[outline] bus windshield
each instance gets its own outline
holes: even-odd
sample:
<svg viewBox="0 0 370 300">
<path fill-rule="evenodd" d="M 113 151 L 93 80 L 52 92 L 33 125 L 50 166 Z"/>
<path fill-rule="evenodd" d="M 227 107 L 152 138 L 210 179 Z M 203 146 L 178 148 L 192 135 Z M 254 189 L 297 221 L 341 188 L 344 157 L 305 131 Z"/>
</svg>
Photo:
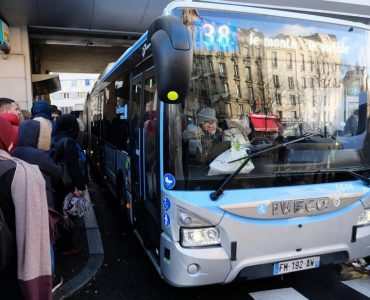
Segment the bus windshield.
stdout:
<svg viewBox="0 0 370 300">
<path fill-rule="evenodd" d="M 177 180 L 176 189 L 206 189 L 213 188 L 238 168 L 243 160 L 239 159 L 265 148 L 288 142 L 307 135 L 309 137 L 255 157 L 241 170 L 231 188 L 301 184 L 328 181 L 330 176 L 309 175 L 311 171 L 326 168 L 346 168 L 358 171 L 370 168 L 369 154 L 368 116 L 369 30 L 344 25 L 282 17 L 205 10 L 181 9 L 176 12 L 190 31 L 194 49 L 191 82 L 186 101 L 181 105 L 165 105 L 165 136 L 165 172 L 173 174 Z M 297 174 L 304 170 L 303 176 L 282 175 L 292 173 Z"/>
</svg>

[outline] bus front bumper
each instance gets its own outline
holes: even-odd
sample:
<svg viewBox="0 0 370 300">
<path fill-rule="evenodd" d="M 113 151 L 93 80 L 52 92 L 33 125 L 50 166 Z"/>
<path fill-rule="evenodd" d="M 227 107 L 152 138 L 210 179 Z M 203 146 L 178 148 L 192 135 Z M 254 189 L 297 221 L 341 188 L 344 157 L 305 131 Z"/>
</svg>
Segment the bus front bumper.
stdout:
<svg viewBox="0 0 370 300">
<path fill-rule="evenodd" d="M 192 248 L 183 248 L 177 242 L 173 242 L 165 233 L 162 233 L 161 238 L 161 246 L 160 261 L 162 276 L 170 285 L 181 287 L 206 285 L 220 283 L 224 283 L 231 270 L 230 258 L 222 247 Z"/>
</svg>

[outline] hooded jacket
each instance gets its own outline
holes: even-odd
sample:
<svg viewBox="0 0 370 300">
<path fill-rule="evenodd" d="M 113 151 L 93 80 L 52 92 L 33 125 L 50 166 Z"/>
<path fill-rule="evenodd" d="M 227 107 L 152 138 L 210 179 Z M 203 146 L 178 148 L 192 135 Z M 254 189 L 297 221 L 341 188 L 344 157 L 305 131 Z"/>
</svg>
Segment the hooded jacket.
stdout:
<svg viewBox="0 0 370 300">
<path fill-rule="evenodd" d="M 13 147 L 16 147 L 18 139 L 19 121 L 19 120 L 18 116 L 12 113 L 2 112 L 0 112 L 0 117 L 2 117 L 6 119 L 11 124 L 13 129 L 13 133 L 12 137 Z"/>
<path fill-rule="evenodd" d="M 51 107 L 49 103 L 43 100 L 39 100 L 35 102 L 34 103 L 31 109 L 32 116 L 33 118 L 40 117 L 47 118 L 45 119 L 51 120 Z"/>
<path fill-rule="evenodd" d="M 12 144 L 12 142 L 14 147 L 14 145 L 15 133 L 12 126 L 8 120 L 0 115 L 0 150 L 5 150 L 3 151 L 9 152 L 9 148 Z"/>
<path fill-rule="evenodd" d="M 76 142 L 79 132 L 79 126 L 77 120 L 74 116 L 70 115 L 63 115 L 58 118 L 56 125 L 56 134 L 53 138 L 52 145 L 53 150 L 56 154 L 52 157 L 58 162 L 65 161 L 67 168 L 69 174 L 72 180 L 72 187 L 66 187 L 71 189 L 69 190 L 74 190 L 75 187 L 79 190 L 85 190 L 85 185 L 87 182 L 87 178 L 84 177 L 81 171 L 79 162 L 80 158 L 79 153 L 80 146 Z M 64 190 L 64 194 L 68 194 L 68 191 Z M 66 143 L 63 142 L 66 140 Z"/>
<path fill-rule="evenodd" d="M 19 158 L 31 164 L 38 165 L 44 177 L 46 185 L 47 199 L 49 207 L 54 207 L 52 183 L 52 179 L 57 180 L 62 174 L 62 170 L 52 159 L 47 151 L 50 149 L 51 129 L 51 123 L 44 119 L 46 123 L 35 120 L 26 120 L 21 123 L 19 130 L 19 138 L 18 145 L 12 153 L 12 156 Z"/>
</svg>

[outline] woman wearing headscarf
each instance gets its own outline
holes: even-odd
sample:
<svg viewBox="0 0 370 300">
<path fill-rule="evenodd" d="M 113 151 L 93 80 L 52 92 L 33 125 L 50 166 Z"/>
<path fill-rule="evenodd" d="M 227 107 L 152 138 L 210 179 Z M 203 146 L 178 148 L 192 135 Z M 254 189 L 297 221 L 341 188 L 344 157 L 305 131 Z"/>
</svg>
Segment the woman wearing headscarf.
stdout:
<svg viewBox="0 0 370 300">
<path fill-rule="evenodd" d="M 11 157 L 9 153 L 12 149 L 13 145 L 14 131 L 10 123 L 4 118 L 0 116 L 0 206 L 5 221 L 14 239 L 7 247 L 14 247 L 12 254 L 7 261 L 0 272 L 0 286 L 1 298 L 8 299 L 51 299 L 51 288 L 52 284 L 50 250 L 49 224 L 45 185 L 45 182 L 38 167 L 27 163 L 19 159 Z"/>
<path fill-rule="evenodd" d="M 16 147 L 18 139 L 18 130 L 20 122 L 19 116 L 17 114 L 9 112 L 0 112 L 0 116 L 8 121 L 12 126 L 14 134 L 12 140 L 14 148 L 15 147 Z"/>
</svg>

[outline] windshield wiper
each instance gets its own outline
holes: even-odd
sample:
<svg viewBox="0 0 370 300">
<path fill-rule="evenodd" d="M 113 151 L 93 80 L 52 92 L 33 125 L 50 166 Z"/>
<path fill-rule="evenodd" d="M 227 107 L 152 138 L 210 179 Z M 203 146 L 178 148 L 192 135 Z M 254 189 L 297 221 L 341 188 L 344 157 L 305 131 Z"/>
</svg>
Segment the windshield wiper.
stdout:
<svg viewBox="0 0 370 300">
<path fill-rule="evenodd" d="M 230 175 L 225 179 L 218 189 L 210 194 L 210 199 L 213 201 L 217 200 L 223 193 L 223 192 L 228 186 L 235 176 L 237 176 L 240 172 L 247 164 L 252 158 L 264 153 L 268 152 L 285 147 L 290 144 L 293 144 L 304 140 L 311 137 L 318 135 L 320 135 L 320 133 L 315 133 L 311 134 L 307 134 L 301 137 L 294 140 L 275 145 L 267 148 L 262 149 L 242 158 L 228 162 L 229 163 L 231 163 L 245 159 L 243 163 Z"/>
<path fill-rule="evenodd" d="M 290 174 L 288 175 L 307 174 L 314 174 L 339 173 L 343 173 L 351 175 L 353 177 L 362 181 L 367 185 L 369 186 L 370 184 L 370 179 L 367 177 L 355 172 L 354 170 L 341 168 L 330 168 L 328 169 L 322 169 L 302 171 L 296 170 L 298 171 L 292 171 L 276 172 L 273 174 L 278 175 L 285 175 Z"/>
</svg>

